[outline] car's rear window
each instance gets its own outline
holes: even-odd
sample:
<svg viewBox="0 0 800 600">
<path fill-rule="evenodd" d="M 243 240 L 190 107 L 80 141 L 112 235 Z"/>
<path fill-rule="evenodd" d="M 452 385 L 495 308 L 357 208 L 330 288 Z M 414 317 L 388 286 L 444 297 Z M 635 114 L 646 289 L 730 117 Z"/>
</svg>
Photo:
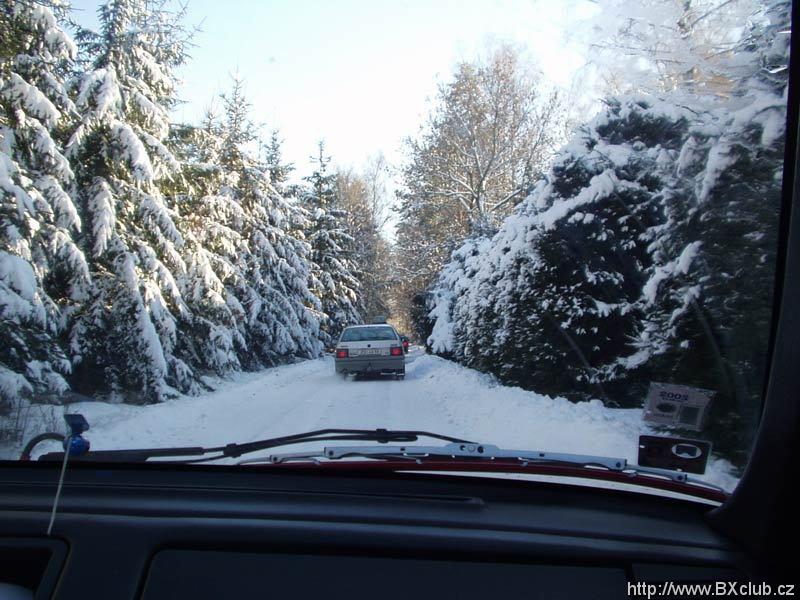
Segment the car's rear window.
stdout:
<svg viewBox="0 0 800 600">
<path fill-rule="evenodd" d="M 343 333 L 340 341 L 345 342 L 368 341 L 388 341 L 398 339 L 392 327 L 385 327 L 359 327 L 346 329 Z"/>
</svg>

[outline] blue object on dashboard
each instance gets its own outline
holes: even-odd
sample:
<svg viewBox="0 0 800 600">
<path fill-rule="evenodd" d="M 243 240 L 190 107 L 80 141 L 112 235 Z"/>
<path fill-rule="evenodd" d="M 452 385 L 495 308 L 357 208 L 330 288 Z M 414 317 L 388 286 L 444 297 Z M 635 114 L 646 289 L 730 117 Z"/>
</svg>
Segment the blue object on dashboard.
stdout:
<svg viewBox="0 0 800 600">
<path fill-rule="evenodd" d="M 72 457 L 82 456 L 88 452 L 90 448 L 90 442 L 84 438 L 78 435 L 79 436 L 70 436 L 66 438 L 64 442 L 65 450 Z"/>
<path fill-rule="evenodd" d="M 67 425 L 70 429 L 70 434 L 64 439 L 64 446 L 65 452 L 68 452 L 70 456 L 80 456 L 87 453 L 90 448 L 90 442 L 82 437 L 82 433 L 90 428 L 88 422 L 82 414 L 73 413 L 75 414 L 65 414 L 64 418 Z"/>
</svg>

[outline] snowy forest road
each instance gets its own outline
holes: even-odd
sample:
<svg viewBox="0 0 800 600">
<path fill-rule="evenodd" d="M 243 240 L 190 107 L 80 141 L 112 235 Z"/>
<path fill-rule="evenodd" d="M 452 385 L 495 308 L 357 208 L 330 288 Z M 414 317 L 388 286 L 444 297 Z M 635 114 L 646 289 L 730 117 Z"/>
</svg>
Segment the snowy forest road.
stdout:
<svg viewBox="0 0 800 600">
<path fill-rule="evenodd" d="M 98 402 L 81 402 L 68 406 L 69 412 L 83 413 L 92 427 L 87 434 L 94 450 L 174 446 L 215 446 L 299 433 L 324 428 L 374 428 L 424 430 L 511 448 L 544 450 L 621 457 L 636 463 L 640 433 L 653 433 L 642 421 L 641 409 L 609 409 L 599 401 L 576 403 L 498 384 L 492 377 L 413 348 L 408 357 L 406 380 L 345 380 L 335 374 L 332 357 L 286 365 L 255 373 L 238 374 L 235 379 L 216 382 L 217 390 L 201 396 L 182 396 L 156 405 L 136 406 Z M 736 482 L 726 461 L 713 458 L 705 478 L 730 490 Z M 287 452 L 322 448 L 324 442 L 281 448 Z"/>
<path fill-rule="evenodd" d="M 127 405 L 87 402 L 72 404 L 70 411 L 84 413 L 91 425 L 92 449 L 177 445 L 217 445 L 286 435 L 323 428 L 374 428 L 447 430 L 454 433 L 457 428 L 442 397 L 431 392 L 436 386 L 421 376 L 428 371 L 423 363 L 421 370 L 414 369 L 416 358 L 431 360 L 418 349 L 412 349 L 407 358 L 407 378 L 404 382 L 387 379 L 344 379 L 334 373 L 333 361 L 329 357 L 279 367 L 256 373 L 240 374 L 233 381 L 219 382 L 216 391 L 200 397 L 185 396 L 157 405 L 141 407 Z"/>
</svg>

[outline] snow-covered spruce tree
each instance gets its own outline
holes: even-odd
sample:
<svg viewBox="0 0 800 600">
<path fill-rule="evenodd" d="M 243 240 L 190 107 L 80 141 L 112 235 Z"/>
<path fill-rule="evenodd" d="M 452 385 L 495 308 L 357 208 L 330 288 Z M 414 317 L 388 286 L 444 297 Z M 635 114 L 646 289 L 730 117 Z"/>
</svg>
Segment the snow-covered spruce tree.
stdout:
<svg viewBox="0 0 800 600">
<path fill-rule="evenodd" d="M 81 221 L 69 193 L 73 180 L 72 170 L 60 150 L 59 136 L 75 114 L 64 83 L 73 65 L 75 45 L 61 26 L 64 12 L 60 5 L 4 0 L 0 4 L 0 170 L 0 416 L 6 414 L 24 398 L 54 402 L 68 387 L 64 377 L 70 372 L 70 363 L 59 340 L 66 318 L 87 293 L 89 274 L 84 256 L 73 239 L 81 230 Z"/>
<path fill-rule="evenodd" d="M 468 238 L 461 247 L 452 253 L 450 262 L 445 265 L 431 293 L 429 302 L 432 308 L 429 315 L 433 325 L 428 344 L 431 351 L 442 356 L 455 358 L 462 361 L 466 361 L 464 350 L 471 336 L 468 327 L 469 311 L 473 309 L 471 289 L 478 275 L 478 270 L 491 243 L 488 238 Z M 488 311 L 481 310 L 483 317 L 488 318 Z M 486 323 L 485 331 L 490 330 L 490 324 Z M 481 273 L 482 278 L 487 274 Z"/>
<path fill-rule="evenodd" d="M 84 216 L 85 242 L 94 284 L 91 298 L 84 304 L 70 332 L 70 350 L 74 365 L 74 387 L 134 402 L 160 401 L 171 386 L 183 391 L 192 391 L 195 379 L 190 368 L 177 353 L 177 329 L 189 313 L 177 281 L 187 272 L 182 254 L 183 240 L 176 225 L 177 214 L 168 207 L 158 186 L 180 168 L 163 142 L 169 131 L 168 114 L 176 99 L 173 69 L 184 61 L 184 35 L 176 16 L 149 0 L 112 0 L 99 8 L 100 32 L 82 32 L 78 38 L 88 67 L 76 84 L 76 103 L 80 118 L 68 142 L 66 151 L 75 171 L 79 202 Z"/>
<path fill-rule="evenodd" d="M 362 318 L 358 310 L 360 285 L 355 273 L 357 268 L 350 259 L 353 240 L 346 229 L 343 212 L 339 209 L 336 194 L 336 174 L 328 170 L 330 158 L 324 155 L 324 144 L 320 142 L 318 156 L 314 158 L 317 169 L 305 180 L 311 185 L 304 198 L 304 204 L 309 213 L 308 240 L 311 246 L 312 269 L 311 288 L 320 300 L 325 319 L 322 326 L 323 342 L 327 344 L 336 339 L 345 326 L 360 323 Z"/>
<path fill-rule="evenodd" d="M 310 278 L 309 249 L 302 232 L 307 224 L 303 210 L 292 199 L 281 196 L 271 183 L 271 172 L 256 153 L 257 132 L 250 119 L 242 82 L 236 79 L 231 92 L 223 98 L 225 114 L 219 163 L 230 179 L 217 192 L 217 201 L 228 204 L 218 208 L 235 219 L 224 221 L 231 230 L 239 233 L 245 246 L 237 257 L 230 257 L 241 277 L 228 283 L 229 291 L 244 309 L 246 352 L 239 359 L 246 366 L 270 365 L 294 357 L 314 357 L 320 354 L 319 303 L 307 284 Z"/>
<path fill-rule="evenodd" d="M 650 263 L 647 233 L 661 223 L 659 200 L 664 166 L 676 156 L 687 124 L 685 117 L 670 107 L 637 100 L 610 103 L 606 113 L 583 129 L 558 157 L 551 171 L 488 244 L 463 248 L 455 256 L 470 283 L 465 285 L 459 278 L 435 292 L 440 298 L 453 293 L 458 300 L 451 306 L 452 338 L 434 339 L 434 348 L 447 346 L 467 364 L 493 372 L 509 383 L 571 398 L 599 397 L 613 404 L 637 402 L 642 392 L 625 380 L 623 385 L 613 385 L 624 373 L 604 368 L 628 352 L 630 340 L 638 334 L 638 302 Z M 435 304 L 434 315 L 447 310 Z"/>
<path fill-rule="evenodd" d="M 675 172 L 676 180 L 689 188 L 688 192 L 665 195 L 663 204 L 668 223 L 660 232 L 654 245 L 656 260 L 646 286 L 648 307 L 638 351 L 649 357 L 653 372 L 670 374 L 675 380 L 717 391 L 709 428 L 718 448 L 739 459 L 748 448 L 757 423 L 766 365 L 775 271 L 787 96 L 789 32 L 789 2 L 769 2 L 765 20 L 754 25 L 740 45 L 738 66 L 747 74 L 735 85 L 732 98 L 698 120 L 684 143 Z"/>
<path fill-rule="evenodd" d="M 285 163 L 283 159 L 283 142 L 280 137 L 279 131 L 275 129 L 271 131 L 269 142 L 265 145 L 264 152 L 264 163 L 270 175 L 271 183 L 276 190 L 283 195 L 287 195 L 288 189 L 287 183 L 290 175 L 294 169 L 293 163 Z"/>
<path fill-rule="evenodd" d="M 222 128 L 216 115 L 209 109 L 199 126 L 172 125 L 168 144 L 181 165 L 181 172 L 168 187 L 172 203 L 180 214 L 180 229 L 184 241 L 186 273 L 181 282 L 183 296 L 192 313 L 182 329 L 178 342 L 184 354 L 190 357 L 192 366 L 198 371 L 222 375 L 242 368 L 241 356 L 247 356 L 245 309 L 235 295 L 235 290 L 247 287 L 241 266 L 242 260 L 249 252 L 246 241 L 239 232 L 243 229 L 245 218 L 240 206 L 220 191 L 231 186 L 232 174 L 219 164 L 223 139 Z"/>
</svg>

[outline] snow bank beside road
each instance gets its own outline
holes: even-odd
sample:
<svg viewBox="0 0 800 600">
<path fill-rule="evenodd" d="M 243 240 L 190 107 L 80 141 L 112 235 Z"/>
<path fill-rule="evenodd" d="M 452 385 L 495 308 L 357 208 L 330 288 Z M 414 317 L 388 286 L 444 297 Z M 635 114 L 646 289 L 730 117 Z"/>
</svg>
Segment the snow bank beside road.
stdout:
<svg viewBox="0 0 800 600">
<path fill-rule="evenodd" d="M 620 457 L 636 465 L 638 452 L 638 437 L 642 434 L 656 434 L 653 430 L 642 422 L 642 409 L 608 409 L 598 400 L 580 403 L 574 403 L 562 398 L 552 398 L 519 388 L 503 386 L 489 376 L 438 357 L 426 355 L 420 358 L 414 370 L 414 382 L 425 388 L 425 382 L 435 386 L 438 400 L 442 403 L 449 417 L 448 422 L 457 426 L 457 435 L 514 449 L 529 449 Z M 734 488 L 738 479 L 732 475 L 729 461 L 712 458 L 703 479 L 729 490 Z"/>
</svg>

